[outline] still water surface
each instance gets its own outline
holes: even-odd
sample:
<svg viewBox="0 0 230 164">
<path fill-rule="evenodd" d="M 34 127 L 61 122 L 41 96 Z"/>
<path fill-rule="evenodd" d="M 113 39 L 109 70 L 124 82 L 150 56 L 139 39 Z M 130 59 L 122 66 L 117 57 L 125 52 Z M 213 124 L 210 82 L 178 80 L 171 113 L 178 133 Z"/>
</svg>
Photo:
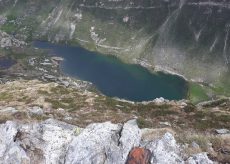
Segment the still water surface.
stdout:
<svg viewBox="0 0 230 164">
<path fill-rule="evenodd" d="M 159 73 L 153 74 L 146 69 L 138 65 L 124 63 L 115 57 L 111 56 L 102 55 L 97 53 L 88 51 L 82 48 L 65 45 L 60 45 L 44 42 L 37 41 L 33 43 L 35 47 L 43 49 L 48 49 L 56 55 L 64 58 L 64 62 L 62 64 L 62 71 L 66 74 L 83 80 L 92 82 L 102 93 L 108 96 L 121 98 L 134 101 L 146 101 L 161 97 L 171 100 L 179 100 L 185 98 L 187 93 L 187 84 L 185 80 L 178 76 L 163 73 Z"/>
</svg>

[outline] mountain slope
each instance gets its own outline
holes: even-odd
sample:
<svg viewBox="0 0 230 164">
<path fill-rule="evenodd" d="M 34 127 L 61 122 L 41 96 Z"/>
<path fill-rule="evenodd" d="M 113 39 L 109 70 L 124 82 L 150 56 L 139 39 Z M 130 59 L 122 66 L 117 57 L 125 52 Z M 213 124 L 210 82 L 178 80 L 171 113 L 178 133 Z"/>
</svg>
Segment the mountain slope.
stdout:
<svg viewBox="0 0 230 164">
<path fill-rule="evenodd" d="M 26 1 L 1 0 L 0 5 L 0 12 L 2 21 L 4 18 L 8 20 L 0 25 L 0 29 L 14 35 L 18 38 L 25 40 L 41 39 L 56 42 L 67 42 L 71 44 L 79 44 L 85 48 L 107 54 L 117 55 L 126 62 L 135 63 L 139 63 L 147 67 L 178 73 L 190 80 L 200 81 L 217 85 L 229 86 L 230 40 L 230 23 L 228 19 L 230 12 L 230 3 L 223 0 L 214 1 L 200 0 L 143 0 L 139 1 L 135 0 L 81 0 L 77 1 L 71 0 L 66 0 L 36 1 L 37 0 Z"/>
</svg>

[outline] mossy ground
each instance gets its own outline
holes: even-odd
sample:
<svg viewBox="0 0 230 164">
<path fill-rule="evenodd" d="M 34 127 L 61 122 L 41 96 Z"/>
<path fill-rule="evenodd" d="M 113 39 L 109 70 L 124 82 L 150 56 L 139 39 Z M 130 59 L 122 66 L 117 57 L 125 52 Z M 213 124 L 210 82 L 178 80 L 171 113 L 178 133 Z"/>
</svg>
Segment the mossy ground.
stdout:
<svg viewBox="0 0 230 164">
<path fill-rule="evenodd" d="M 189 82 L 188 86 L 189 86 L 188 94 L 187 98 L 193 103 L 196 104 L 203 101 L 207 101 L 213 99 L 217 99 L 215 98 L 224 96 L 229 97 L 230 95 L 230 76 L 228 75 L 225 76 L 227 77 L 222 78 L 215 83 L 211 86 L 207 84 L 196 83 L 194 82 Z"/>
<path fill-rule="evenodd" d="M 207 94 L 206 87 L 196 83 L 191 82 L 190 84 L 189 82 L 188 98 L 191 102 L 196 103 L 203 101 L 210 99 L 209 98 Z"/>
<path fill-rule="evenodd" d="M 28 106 L 40 106 L 58 117 L 63 119 L 64 116 L 59 114 L 58 109 L 61 108 L 65 110 L 64 115 L 70 113 L 68 114 L 75 118 L 72 120 L 74 124 L 82 125 L 86 125 L 91 122 L 102 122 L 106 121 L 123 122 L 133 118 L 137 118 L 139 125 L 144 128 L 149 127 L 161 127 L 160 122 L 168 122 L 177 128 L 182 129 L 195 129 L 199 131 L 211 131 L 216 128 L 230 128 L 230 112 L 229 105 L 230 103 L 228 99 L 199 107 L 188 103 L 185 107 L 178 102 L 171 101 L 167 103 L 157 104 L 153 102 L 146 103 L 132 103 L 107 97 L 97 92 L 84 91 L 71 87 L 67 88 L 55 83 L 45 83 L 38 81 L 16 81 L 14 82 L 0 85 L 1 90 L 0 95 L 0 104 L 3 106 L 18 106 L 22 108 Z"/>
</svg>

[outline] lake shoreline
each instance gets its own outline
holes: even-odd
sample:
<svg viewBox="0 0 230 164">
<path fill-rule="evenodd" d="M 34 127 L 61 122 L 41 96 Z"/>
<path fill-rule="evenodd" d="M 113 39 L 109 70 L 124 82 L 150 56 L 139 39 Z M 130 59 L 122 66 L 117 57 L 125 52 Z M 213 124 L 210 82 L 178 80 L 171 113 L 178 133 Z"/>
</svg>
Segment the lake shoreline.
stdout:
<svg viewBox="0 0 230 164">
<path fill-rule="evenodd" d="M 138 64 L 128 64 L 124 63 L 118 58 L 113 56 L 96 53 L 87 50 L 81 47 L 77 47 L 59 44 L 54 44 L 47 42 L 40 42 L 38 41 L 33 43 L 35 47 L 42 49 L 49 49 L 53 55 L 60 57 L 65 59 L 59 63 L 61 64 L 59 66 L 62 74 L 79 79 L 92 82 L 102 93 L 110 97 L 116 97 L 137 102 L 144 101 L 155 100 L 153 99 L 164 97 L 164 99 L 175 100 L 180 100 L 186 98 L 187 94 L 187 90 L 186 80 L 180 76 L 169 74 L 162 71 L 161 74 L 155 74 L 151 73 L 148 69 Z M 78 70 L 77 72 L 74 70 Z"/>
</svg>

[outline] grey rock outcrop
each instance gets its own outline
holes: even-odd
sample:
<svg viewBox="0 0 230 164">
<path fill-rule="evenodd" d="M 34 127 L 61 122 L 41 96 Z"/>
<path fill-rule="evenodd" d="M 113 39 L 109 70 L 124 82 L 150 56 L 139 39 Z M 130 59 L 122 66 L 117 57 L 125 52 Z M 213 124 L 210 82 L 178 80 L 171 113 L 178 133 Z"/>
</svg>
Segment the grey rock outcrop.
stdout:
<svg viewBox="0 0 230 164">
<path fill-rule="evenodd" d="M 36 106 L 34 107 L 29 109 L 29 112 L 31 116 L 42 116 L 44 113 L 42 108 Z"/>
<path fill-rule="evenodd" d="M 27 44 L 23 41 L 21 41 L 8 34 L 5 32 L 0 31 L 0 47 L 3 48 L 8 48 L 13 46 L 15 47 L 19 47 L 24 46 Z"/>
<path fill-rule="evenodd" d="M 212 164 L 214 163 L 210 160 L 209 159 L 206 153 L 198 153 L 200 154 L 196 154 L 189 158 L 187 161 L 188 164 Z"/>
<path fill-rule="evenodd" d="M 17 112 L 18 110 L 12 107 L 8 107 L 3 109 L 0 108 L 0 112 L 1 116 L 3 114 L 13 114 Z"/>
<path fill-rule="evenodd" d="M 2 25 L 6 23 L 7 19 L 5 16 L 0 15 L 0 25 Z"/>
<path fill-rule="evenodd" d="M 152 156 L 151 163 L 158 164 L 162 163 L 166 164 L 175 163 L 184 163 L 183 159 L 181 158 L 179 154 L 180 152 L 179 146 L 177 144 L 175 139 L 171 133 L 167 133 L 160 139 L 149 143 L 146 147 L 147 148 L 151 151 L 153 155 Z"/>
<path fill-rule="evenodd" d="M 68 143 L 72 140 L 73 135 L 74 131 L 74 126 L 69 125 L 55 120 L 50 119 L 39 124 L 38 123 L 30 124 L 25 124 L 21 125 L 14 122 L 9 121 L 5 124 L 2 124 L 0 127 L 0 160 L 3 164 L 16 163 L 14 164 L 27 163 L 64 163 L 64 159 Z"/>
<path fill-rule="evenodd" d="M 229 134 L 230 132 L 230 130 L 226 129 L 217 129 L 215 130 L 217 134 Z"/>
<path fill-rule="evenodd" d="M 129 153 L 132 148 L 139 145 L 141 138 L 140 130 L 133 120 L 124 124 L 124 126 L 117 124 L 118 125 L 108 122 L 100 124 L 93 124 L 89 126 L 78 136 L 74 138 L 69 147 L 66 160 L 66 164 L 77 163 L 89 163 L 92 161 L 99 164 L 102 163 L 125 163 L 127 157 Z M 86 138 L 88 138 L 87 140 L 86 142 Z"/>
<path fill-rule="evenodd" d="M 18 130 L 17 128 L 17 124 L 13 122 L 8 122 L 5 124 L 0 125 L 0 163 L 4 164 L 9 163 L 29 163 L 30 161 L 30 160 L 26 153 L 23 149 L 19 144 L 15 142 L 15 138 L 17 134 Z"/>
<path fill-rule="evenodd" d="M 181 154 L 182 151 L 171 133 L 167 133 L 162 137 L 148 141 L 142 141 L 142 131 L 138 127 L 135 120 L 129 121 L 123 125 L 121 124 L 114 124 L 110 122 L 91 124 L 84 129 L 52 119 L 48 119 L 48 120 L 38 123 L 37 122 L 26 124 L 10 121 L 0 125 L 0 164 L 7 164 L 11 163 L 22 164 L 20 163 L 27 164 L 31 163 L 34 164 L 54 164 L 58 163 L 62 164 L 66 163 L 67 164 L 91 163 L 96 164 L 122 164 L 126 163 L 127 158 L 132 149 L 135 148 L 142 147 L 151 152 L 151 163 L 155 164 L 180 163 L 185 163 L 185 162 Z M 200 164 L 210 164 L 213 162 L 208 159 L 207 154 L 203 153 L 190 157 L 186 162 L 193 164 L 194 162 Z"/>
<path fill-rule="evenodd" d="M 116 134 L 117 135 L 121 129 L 121 126 L 112 124 L 108 122 L 107 123 L 99 124 L 93 124 L 88 126 L 79 136 L 75 137 L 74 138 L 72 142 L 70 144 L 68 152 L 66 158 L 66 163 L 91 163 L 91 161 L 94 161 L 94 163 L 104 163 L 106 160 L 105 148 L 108 146 L 111 146 L 116 143 L 112 141 L 117 138 Z M 114 139 L 112 139 L 112 136 L 114 136 Z"/>
</svg>

